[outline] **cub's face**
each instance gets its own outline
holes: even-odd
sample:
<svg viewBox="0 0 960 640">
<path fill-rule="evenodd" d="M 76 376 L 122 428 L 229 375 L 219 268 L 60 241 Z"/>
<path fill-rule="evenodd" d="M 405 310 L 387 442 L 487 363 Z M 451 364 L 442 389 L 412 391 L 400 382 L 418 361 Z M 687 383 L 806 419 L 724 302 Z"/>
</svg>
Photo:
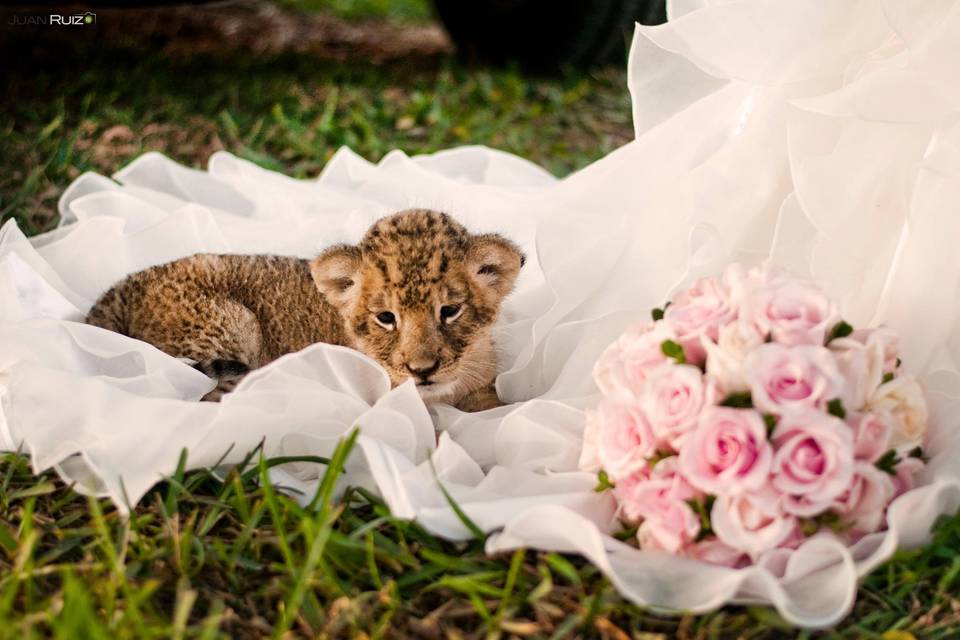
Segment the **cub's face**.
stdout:
<svg viewBox="0 0 960 640">
<path fill-rule="evenodd" d="M 471 235 L 448 215 L 428 210 L 408 210 L 378 221 L 370 228 L 359 245 L 331 247 L 311 262 L 312 275 L 320 291 L 339 311 L 355 347 L 378 361 L 388 371 L 394 386 L 412 377 L 425 401 L 454 403 L 469 392 L 488 386 L 495 377 L 496 360 L 489 332 L 498 317 L 501 302 L 512 288 L 524 258 L 514 244 L 498 235 Z"/>
</svg>

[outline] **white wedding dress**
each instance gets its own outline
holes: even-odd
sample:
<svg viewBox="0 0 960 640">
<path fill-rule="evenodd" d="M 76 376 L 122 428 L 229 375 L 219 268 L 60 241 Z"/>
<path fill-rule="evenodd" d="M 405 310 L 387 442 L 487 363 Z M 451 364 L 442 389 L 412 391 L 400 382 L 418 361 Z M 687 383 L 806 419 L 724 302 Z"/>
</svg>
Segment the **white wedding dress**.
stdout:
<svg viewBox="0 0 960 640">
<path fill-rule="evenodd" d="M 355 424 L 363 430 L 345 481 L 377 489 L 398 517 L 415 518 L 433 533 L 454 539 L 470 536 L 438 490 L 441 481 L 473 521 L 490 532 L 489 552 L 524 546 L 582 553 L 604 571 L 625 596 L 639 603 L 700 612 L 731 601 L 771 603 L 794 624 L 819 627 L 837 623 L 852 607 L 858 579 L 902 545 L 922 545 L 936 516 L 960 509 L 960 106 L 960 3 L 954 0 L 674 0 L 665 26 L 637 28 L 628 69 L 637 139 L 563 181 L 524 160 L 486 148 L 468 147 L 412 158 L 395 151 L 374 165 L 342 149 L 316 180 L 297 181 L 222 152 L 212 156 L 206 172 L 185 168 L 156 153 L 145 154 L 110 178 L 84 173 L 60 199 L 61 228 L 28 240 L 11 221 L 0 232 L 0 448 L 29 452 L 36 471 L 53 468 L 80 491 L 108 497 L 125 511 L 175 467 L 182 448 L 188 451 L 190 468 L 236 463 L 263 440 L 266 455 L 326 455 Z M 590 369 L 601 351 L 627 324 L 645 317 L 679 285 L 735 261 L 754 263 L 769 259 L 821 284 L 855 327 L 886 322 L 901 333 L 905 367 L 924 378 L 934 410 L 923 486 L 898 499 L 889 511 L 889 530 L 869 536 L 849 550 L 831 538 L 814 538 L 779 566 L 726 569 L 629 547 L 608 535 L 614 523 L 611 499 L 593 492 L 596 478 L 577 469 L 584 410 L 597 400 Z M 450 211 L 472 230 L 502 232 L 522 245 L 529 258 L 497 330 L 503 358 L 496 388 L 509 406 L 473 415 L 442 406 L 430 413 L 409 383 L 393 389 L 375 362 L 349 349 L 317 344 L 254 372 L 220 404 L 196 402 L 213 383 L 189 366 L 140 342 L 81 323 L 97 296 L 129 272 L 198 252 L 278 253 L 311 256 L 332 242 L 354 242 L 377 217 L 414 205 Z M 276 468 L 273 480 L 310 497 L 323 466 L 302 463 Z"/>
</svg>

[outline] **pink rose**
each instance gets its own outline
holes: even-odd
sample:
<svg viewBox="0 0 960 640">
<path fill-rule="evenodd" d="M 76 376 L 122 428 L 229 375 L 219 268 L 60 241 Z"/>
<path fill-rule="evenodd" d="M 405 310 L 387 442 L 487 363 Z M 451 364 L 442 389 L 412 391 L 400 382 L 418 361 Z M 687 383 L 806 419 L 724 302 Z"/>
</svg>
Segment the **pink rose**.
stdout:
<svg viewBox="0 0 960 640">
<path fill-rule="evenodd" d="M 767 265 L 748 268 L 740 264 L 735 263 L 726 268 L 722 279 L 729 292 L 731 301 L 738 307 L 742 304 L 744 300 L 758 288 L 785 280 L 788 274 L 782 269 L 772 265 Z"/>
<path fill-rule="evenodd" d="M 673 551 L 660 542 L 660 536 L 656 535 L 654 531 L 655 527 L 652 521 L 650 522 L 643 522 L 638 528 L 636 536 L 641 550 L 648 551 L 663 551 L 673 553 Z"/>
<path fill-rule="evenodd" d="M 664 319 L 675 332 L 678 340 L 682 346 L 687 360 L 694 363 L 703 363 L 705 356 L 700 340 L 701 335 L 717 341 L 719 328 L 735 319 L 737 314 L 735 307 L 731 304 L 726 286 L 713 278 L 703 278 L 695 281 L 692 286 L 675 297 L 671 304 L 665 310 Z"/>
<path fill-rule="evenodd" d="M 851 527 L 850 532 L 856 534 L 871 533 L 879 529 L 883 522 L 883 517 L 887 506 L 894 496 L 895 488 L 890 476 L 877 468 L 871 463 L 859 461 L 855 463 L 852 481 L 848 489 L 834 500 L 833 507 Z"/>
<path fill-rule="evenodd" d="M 610 477 L 616 480 L 626 477 L 646 466 L 646 459 L 656 453 L 656 439 L 644 415 L 634 407 L 606 399 L 601 402 L 593 416 L 587 419 L 597 421 L 596 434 L 596 453 L 602 467 Z"/>
<path fill-rule="evenodd" d="M 829 350 L 822 347 L 806 345 L 790 347 L 775 343 L 766 343 L 753 350 L 744 362 L 745 374 L 755 408 L 761 412 L 779 414 L 789 411 L 811 408 L 824 409 L 829 401 L 840 396 L 843 390 L 843 379 Z"/>
<path fill-rule="evenodd" d="M 862 460 L 872 463 L 881 457 L 889 448 L 890 437 L 892 432 L 892 420 L 888 414 L 854 412 L 848 414 L 847 423 L 852 430 L 854 442 L 854 457 L 858 460 Z"/>
<path fill-rule="evenodd" d="M 745 492 L 760 489 L 766 482 L 771 466 L 773 452 L 766 438 L 766 426 L 758 413 L 750 410 L 711 406 L 702 411 L 696 428 L 689 436 L 679 454 L 680 468 L 692 485 L 708 493 L 716 494 Z"/>
<path fill-rule="evenodd" d="M 677 504 L 675 508 L 664 514 L 662 518 L 644 520 L 638 529 L 637 536 L 641 550 L 663 550 L 672 553 L 677 553 L 693 542 L 700 531 L 700 520 L 688 504 L 682 502 Z"/>
<path fill-rule="evenodd" d="M 868 338 L 866 343 L 861 342 L 851 337 L 834 339 L 829 345 L 830 352 L 834 355 L 839 370 L 844 379 L 843 403 L 849 410 L 860 410 L 869 398 L 881 384 L 884 373 L 884 361 L 883 346 L 876 339 Z"/>
<path fill-rule="evenodd" d="M 776 451 L 773 462 L 772 486 L 783 494 L 782 503 L 785 512 L 804 517 L 814 516 L 828 508 L 834 500 L 848 488 L 852 479 L 853 461 L 853 437 L 850 428 L 838 418 L 819 411 L 806 410 L 784 415 L 779 421 L 774 431 L 772 440 Z"/>
<path fill-rule="evenodd" d="M 925 466 L 922 460 L 914 457 L 905 457 L 895 468 L 895 475 L 891 477 L 894 488 L 894 492 L 893 499 L 913 489 L 916 482 L 916 476 Z"/>
<path fill-rule="evenodd" d="M 922 387 L 917 380 L 909 376 L 901 375 L 877 388 L 868 400 L 866 406 L 869 410 L 881 413 L 890 413 L 894 422 L 894 433 L 891 439 L 893 447 L 920 442 L 925 436 L 929 414 L 925 395 Z"/>
<path fill-rule="evenodd" d="M 808 539 L 803 533 L 799 525 L 799 523 L 781 544 L 778 548 L 783 549 L 796 550 Z"/>
<path fill-rule="evenodd" d="M 643 384 L 650 372 L 670 360 L 662 353 L 662 343 L 666 340 L 676 340 L 676 335 L 663 321 L 655 323 L 630 327 L 620 338 L 606 349 L 594 367 L 593 376 L 598 387 L 604 394 L 611 395 L 627 392 L 635 394 L 643 390 Z"/>
<path fill-rule="evenodd" d="M 701 336 L 701 343 L 706 355 L 706 375 L 715 382 L 721 395 L 725 395 L 750 390 L 745 376 L 744 361 L 748 354 L 763 343 L 763 337 L 754 330 L 751 325 L 738 321 L 722 326 L 719 330 L 719 336 L 716 344 L 706 336 Z"/>
<path fill-rule="evenodd" d="M 780 506 L 780 495 L 768 485 L 758 492 L 744 493 L 737 495 L 724 494 L 716 498 L 711 513 L 711 521 L 713 529 L 719 539 L 731 547 L 749 555 L 754 560 L 763 553 L 779 546 L 789 537 L 796 527 L 798 519 L 784 513 Z"/>
<path fill-rule="evenodd" d="M 632 476 L 622 483 L 618 482 L 614 490 L 622 515 L 629 521 L 643 520 L 645 531 L 655 539 L 657 547 L 676 552 L 694 539 L 700 530 L 700 521 L 686 501 L 697 498 L 701 495 L 679 474 L 676 457 L 672 456 L 659 461 L 650 473 L 641 472 Z"/>
<path fill-rule="evenodd" d="M 899 337 L 896 331 L 885 325 L 870 329 L 857 329 L 849 337 L 866 346 L 878 345 L 882 358 L 882 373 L 894 373 L 898 367 Z"/>
<path fill-rule="evenodd" d="M 711 564 L 731 568 L 741 568 L 750 564 L 750 560 L 743 552 L 733 548 L 716 538 L 709 538 L 690 545 L 685 550 L 685 556 Z"/>
<path fill-rule="evenodd" d="M 615 341 L 608 346 L 594 365 L 593 372 L 593 378 L 600 391 L 605 394 L 615 394 L 616 390 L 625 386 L 625 378 L 622 353 L 619 342 Z"/>
<path fill-rule="evenodd" d="M 680 503 L 687 507 L 686 501 L 700 496 L 699 492 L 690 485 L 679 472 L 676 455 L 660 460 L 650 472 L 645 469 L 630 476 L 623 481 L 619 481 L 613 491 L 625 519 L 632 521 L 643 519 L 665 519 L 669 513 L 676 509 Z"/>
<path fill-rule="evenodd" d="M 618 509 L 618 516 L 627 521 L 636 521 L 642 518 L 639 505 L 644 496 L 647 484 L 651 475 L 648 465 L 626 476 L 619 478 L 611 491 L 617 501 Z"/>
<path fill-rule="evenodd" d="M 758 332 L 765 336 L 770 335 L 774 341 L 788 345 L 805 344 L 823 346 L 828 331 L 839 321 L 839 315 L 834 305 L 811 283 L 788 278 L 779 279 L 758 288 L 744 300 L 740 313 L 741 317 L 752 323 Z"/>
<path fill-rule="evenodd" d="M 650 374 L 646 382 L 645 391 L 641 399 L 641 404 L 655 435 L 661 443 L 674 450 L 678 450 L 689 432 L 695 427 L 701 411 L 704 407 L 714 402 L 713 386 L 705 381 L 701 371 L 693 365 L 666 365 Z"/>
</svg>

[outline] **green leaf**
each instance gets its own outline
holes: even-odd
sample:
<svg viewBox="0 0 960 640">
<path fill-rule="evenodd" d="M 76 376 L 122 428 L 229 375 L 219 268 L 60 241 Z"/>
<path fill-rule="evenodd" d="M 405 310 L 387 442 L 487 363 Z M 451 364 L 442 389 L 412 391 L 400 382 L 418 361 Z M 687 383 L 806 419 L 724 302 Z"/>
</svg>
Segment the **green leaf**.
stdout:
<svg viewBox="0 0 960 640">
<path fill-rule="evenodd" d="M 615 538 L 621 541 L 626 541 L 631 539 L 635 537 L 639 528 L 638 524 L 624 528 L 612 534 Z"/>
<path fill-rule="evenodd" d="M 685 355 L 682 346 L 676 342 L 668 339 L 661 343 L 661 350 L 664 355 L 675 360 L 678 364 L 682 364 L 686 363 Z"/>
<path fill-rule="evenodd" d="M 950 593 L 951 586 L 957 579 L 960 574 L 960 556 L 954 556 L 950 567 L 938 581 L 937 591 L 942 594 Z"/>
<path fill-rule="evenodd" d="M 356 425 L 347 436 L 339 441 L 329 461 L 316 493 L 308 506 L 309 510 L 317 509 L 322 512 L 326 512 L 330 510 L 336 485 L 339 481 L 341 474 L 345 473 L 345 467 L 346 461 L 350 454 L 360 433 L 360 428 Z M 262 474 L 264 474 L 271 466 L 268 459 L 261 459 Z"/>
<path fill-rule="evenodd" d="M 581 580 L 578 572 L 572 563 L 557 553 L 551 552 L 546 555 L 545 559 L 550 568 L 555 572 L 562 576 L 568 581 L 574 584 L 580 584 Z"/>
<path fill-rule="evenodd" d="M 727 395 L 720 403 L 721 406 L 736 408 L 753 408 L 751 392 L 747 391 L 745 392 L 738 392 Z"/>
<path fill-rule="evenodd" d="M 916 458 L 920 460 L 925 463 L 929 460 L 921 446 L 917 446 L 908 452 L 907 456 L 911 458 Z"/>
<path fill-rule="evenodd" d="M 816 518 L 821 527 L 825 527 L 835 533 L 839 534 L 849 529 L 857 521 L 847 521 L 843 519 L 839 513 L 830 510 L 819 514 Z"/>
<path fill-rule="evenodd" d="M 895 376 L 896 375 L 892 372 L 888 372 L 883 375 L 881 384 L 884 384 L 894 380 Z"/>
<path fill-rule="evenodd" d="M 848 529 L 854 523 L 845 522 L 837 512 L 829 510 L 812 517 L 801 519 L 800 524 L 802 533 L 808 537 L 813 535 L 822 529 L 828 529 L 836 533 L 840 533 Z"/>
<path fill-rule="evenodd" d="M 715 495 L 708 495 L 701 499 L 692 499 L 685 501 L 698 516 L 700 520 L 700 529 L 695 541 L 700 541 L 713 534 L 712 525 L 710 517 L 713 505 L 716 499 Z"/>
<path fill-rule="evenodd" d="M 655 322 L 663 319 L 666 310 L 670 306 L 671 302 L 667 302 L 662 308 L 656 308 L 652 309 L 651 314 L 652 318 Z"/>
<path fill-rule="evenodd" d="M 184 480 L 188 458 L 188 450 L 182 447 L 178 460 L 177 466 L 175 472 L 167 478 L 168 482 L 168 488 L 166 497 L 164 501 L 164 513 L 169 516 L 178 511 L 178 501 L 180 494 L 186 492 L 184 484 Z"/>
<path fill-rule="evenodd" d="M 800 522 L 801 533 L 806 537 L 812 536 L 818 531 L 820 527 L 818 523 L 813 519 L 801 519 Z"/>
<path fill-rule="evenodd" d="M 448 505 L 467 530 L 473 535 L 476 540 L 481 541 L 486 540 L 487 536 L 479 526 L 466 514 L 448 491 L 440 480 L 439 476 L 436 471 L 431 455 L 428 459 L 435 480 Z"/>
<path fill-rule="evenodd" d="M 764 414 L 763 417 L 766 426 L 767 432 L 768 437 L 770 437 L 775 429 L 778 420 L 776 416 L 772 414 Z"/>
<path fill-rule="evenodd" d="M 598 479 L 598 483 L 594 489 L 595 492 L 600 493 L 607 490 L 615 487 L 615 484 L 610 480 L 608 475 L 605 470 L 601 469 L 597 475 Z"/>
<path fill-rule="evenodd" d="M 846 418 L 847 413 L 840 398 L 834 398 L 827 403 L 827 407 L 828 413 L 842 420 Z"/>
<path fill-rule="evenodd" d="M 40 482 L 29 487 L 12 492 L 8 495 L 8 500 L 12 501 L 30 497 L 44 495 L 52 493 L 56 490 L 56 486 L 51 482 Z"/>
<path fill-rule="evenodd" d="M 12 557 L 18 549 L 19 543 L 13 533 L 8 529 L 6 525 L 0 524 L 0 546 L 2 546 L 8 557 Z"/>
<path fill-rule="evenodd" d="M 647 458 L 648 467 L 652 470 L 661 460 L 678 455 L 672 451 L 664 450 L 657 450 L 651 457 Z"/>
<path fill-rule="evenodd" d="M 836 339 L 847 337 L 853 333 L 853 327 L 846 322 L 841 320 L 841 321 L 834 325 L 828 334 L 826 341 L 827 344 Z"/>
<path fill-rule="evenodd" d="M 758 606 L 750 606 L 747 610 L 750 616 L 754 618 L 762 627 L 766 627 L 789 633 L 791 636 L 796 630 L 793 625 L 788 622 L 777 613 L 774 609 Z"/>
<path fill-rule="evenodd" d="M 540 574 L 543 576 L 539 584 L 530 591 L 527 596 L 527 601 L 532 604 L 534 604 L 548 595 L 552 592 L 554 587 L 552 579 L 548 570 L 542 567 L 540 569 Z"/>
<path fill-rule="evenodd" d="M 900 459 L 894 449 L 890 449 L 885 453 L 875 462 L 875 466 L 882 471 L 890 475 L 896 475 L 896 466 L 900 463 Z"/>
<path fill-rule="evenodd" d="M 329 465 L 330 459 L 325 457 L 308 455 L 300 456 L 279 456 L 266 459 L 264 464 L 268 469 L 279 465 L 298 462 L 306 462 Z M 242 481 L 248 481 L 254 478 L 259 472 L 259 468 L 253 468 L 241 474 Z"/>
<path fill-rule="evenodd" d="M 60 113 L 49 123 L 41 130 L 38 136 L 37 143 L 42 142 L 51 136 L 62 125 L 64 117 L 64 113 Z"/>
</svg>

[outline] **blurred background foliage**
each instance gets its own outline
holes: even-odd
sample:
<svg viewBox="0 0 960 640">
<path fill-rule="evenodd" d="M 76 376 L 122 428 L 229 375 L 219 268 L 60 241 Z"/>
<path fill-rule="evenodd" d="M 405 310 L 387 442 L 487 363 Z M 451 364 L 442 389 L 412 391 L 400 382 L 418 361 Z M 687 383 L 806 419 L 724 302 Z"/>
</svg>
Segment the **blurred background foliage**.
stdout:
<svg viewBox="0 0 960 640">
<path fill-rule="evenodd" d="M 96 27 L 65 31 L 47 27 L 7 26 L 12 10 L 0 10 L 0 57 L 5 60 L 4 91 L 0 93 L 0 217 L 15 218 L 28 234 L 48 229 L 56 222 L 56 200 L 69 182 L 87 170 L 109 175 L 145 151 L 158 151 L 188 165 L 202 168 L 212 152 L 222 149 L 299 178 L 315 177 L 338 147 L 346 145 L 374 162 L 395 147 L 413 155 L 464 144 L 484 144 L 526 157 L 562 176 L 595 160 L 632 138 L 629 97 L 622 65 L 530 75 L 514 65 L 491 67 L 464 64 L 425 0 L 239 0 L 210 4 L 98 10 Z"/>
<path fill-rule="evenodd" d="M 280 5 L 293 9 L 312 12 L 327 12 L 348 19 L 355 20 L 372 19 L 393 20 L 407 22 L 426 22 L 433 19 L 433 8 L 428 0 L 276 0 Z"/>
</svg>

